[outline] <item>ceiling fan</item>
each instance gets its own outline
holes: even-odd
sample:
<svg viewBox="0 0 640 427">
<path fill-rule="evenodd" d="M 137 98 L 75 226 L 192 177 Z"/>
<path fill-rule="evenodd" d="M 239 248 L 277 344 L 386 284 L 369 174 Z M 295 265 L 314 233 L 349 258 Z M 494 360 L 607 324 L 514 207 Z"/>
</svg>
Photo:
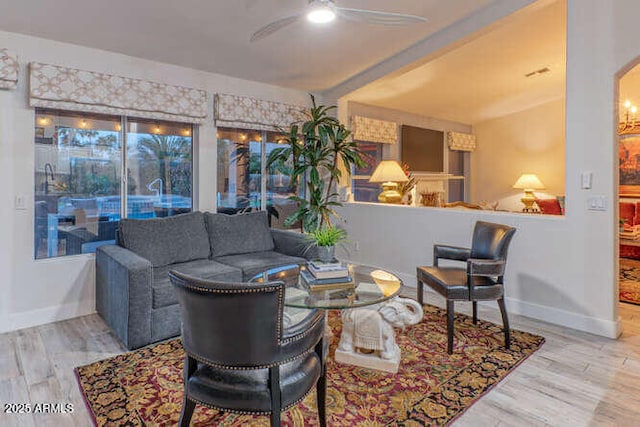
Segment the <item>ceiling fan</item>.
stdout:
<svg viewBox="0 0 640 427">
<path fill-rule="evenodd" d="M 426 18 L 414 15 L 359 9 L 336 7 L 334 0 L 308 0 L 308 4 L 307 9 L 304 13 L 300 13 L 277 20 L 261 28 L 251 36 L 250 41 L 253 42 L 264 38 L 306 16 L 308 20 L 314 23 L 327 23 L 332 21 L 337 17 L 354 22 L 365 23 L 377 25 L 394 26 L 403 26 L 422 22 L 426 22 Z"/>
</svg>

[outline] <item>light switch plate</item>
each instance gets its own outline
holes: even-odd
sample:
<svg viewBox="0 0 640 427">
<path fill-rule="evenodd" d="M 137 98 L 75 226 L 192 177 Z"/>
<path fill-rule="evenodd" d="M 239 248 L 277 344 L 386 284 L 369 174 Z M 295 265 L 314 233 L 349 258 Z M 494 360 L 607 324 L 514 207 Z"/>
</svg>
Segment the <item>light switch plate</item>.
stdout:
<svg viewBox="0 0 640 427">
<path fill-rule="evenodd" d="M 16 195 L 15 198 L 14 205 L 16 210 L 25 210 L 27 209 L 26 202 L 26 196 L 24 195 Z"/>
<path fill-rule="evenodd" d="M 607 209 L 607 203 L 606 196 L 592 196 L 587 199 L 587 208 L 588 210 L 599 211 L 606 211 Z"/>
<path fill-rule="evenodd" d="M 581 175 L 581 188 L 584 189 L 591 189 L 592 187 L 592 172 L 582 172 Z"/>
</svg>

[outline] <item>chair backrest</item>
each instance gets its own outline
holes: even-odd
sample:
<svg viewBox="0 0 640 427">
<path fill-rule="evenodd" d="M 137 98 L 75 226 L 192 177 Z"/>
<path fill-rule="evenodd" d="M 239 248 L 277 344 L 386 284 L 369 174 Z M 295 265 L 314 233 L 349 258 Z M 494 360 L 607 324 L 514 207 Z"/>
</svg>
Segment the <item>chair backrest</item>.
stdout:
<svg viewBox="0 0 640 427">
<path fill-rule="evenodd" d="M 481 221 L 477 221 L 474 229 L 472 241 L 471 254 L 471 258 L 488 259 L 502 259 L 506 260 L 509 245 L 515 233 L 516 229 L 506 225 Z"/>
<path fill-rule="evenodd" d="M 229 368 L 265 366 L 274 364 L 280 345 L 285 287 L 282 282 L 272 282 L 251 284 L 241 283 L 216 282 L 194 278 L 171 270 L 169 276 L 177 295 L 181 310 L 183 347 L 190 355 L 209 363 Z"/>
</svg>

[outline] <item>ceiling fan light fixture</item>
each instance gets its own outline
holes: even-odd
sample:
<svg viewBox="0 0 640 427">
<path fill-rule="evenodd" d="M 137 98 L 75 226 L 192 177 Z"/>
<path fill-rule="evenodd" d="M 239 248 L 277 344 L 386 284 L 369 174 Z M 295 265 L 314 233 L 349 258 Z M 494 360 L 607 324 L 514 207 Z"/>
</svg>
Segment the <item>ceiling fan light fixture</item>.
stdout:
<svg viewBox="0 0 640 427">
<path fill-rule="evenodd" d="M 258 30 L 250 37 L 250 41 L 253 42 L 260 40 L 302 19 L 306 16 L 307 20 L 315 24 L 326 24 L 331 22 L 337 18 L 345 19 L 350 21 L 375 25 L 396 26 L 404 26 L 412 24 L 426 22 L 425 18 L 418 16 L 399 13 L 383 12 L 372 10 L 368 10 L 337 7 L 334 0 L 307 0 L 308 3 L 306 11 L 302 11 L 298 13 L 276 20 L 264 26 Z"/>
<path fill-rule="evenodd" d="M 322 24 L 328 23 L 336 19 L 336 14 L 334 10 L 330 6 L 324 5 L 319 5 L 310 9 L 306 16 L 309 21 L 313 23 Z"/>
</svg>

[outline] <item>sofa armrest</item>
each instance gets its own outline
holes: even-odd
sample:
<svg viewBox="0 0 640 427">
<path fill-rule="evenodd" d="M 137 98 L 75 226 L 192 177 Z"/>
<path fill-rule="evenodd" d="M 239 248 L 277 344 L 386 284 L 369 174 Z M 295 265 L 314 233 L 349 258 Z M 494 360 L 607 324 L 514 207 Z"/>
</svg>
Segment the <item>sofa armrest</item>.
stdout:
<svg viewBox="0 0 640 427">
<path fill-rule="evenodd" d="M 114 331 L 127 348 L 132 349 L 140 347 L 151 342 L 152 274 L 152 265 L 150 261 L 127 249 L 114 245 L 104 245 L 97 248 L 96 253 L 96 308 L 98 312 Z"/>
<path fill-rule="evenodd" d="M 312 259 L 317 258 L 317 251 L 314 245 L 307 239 L 307 235 L 298 231 L 275 229 L 271 228 L 271 232 L 274 240 L 275 247 L 275 251 L 287 255 L 301 257 L 311 260 Z"/>
</svg>

